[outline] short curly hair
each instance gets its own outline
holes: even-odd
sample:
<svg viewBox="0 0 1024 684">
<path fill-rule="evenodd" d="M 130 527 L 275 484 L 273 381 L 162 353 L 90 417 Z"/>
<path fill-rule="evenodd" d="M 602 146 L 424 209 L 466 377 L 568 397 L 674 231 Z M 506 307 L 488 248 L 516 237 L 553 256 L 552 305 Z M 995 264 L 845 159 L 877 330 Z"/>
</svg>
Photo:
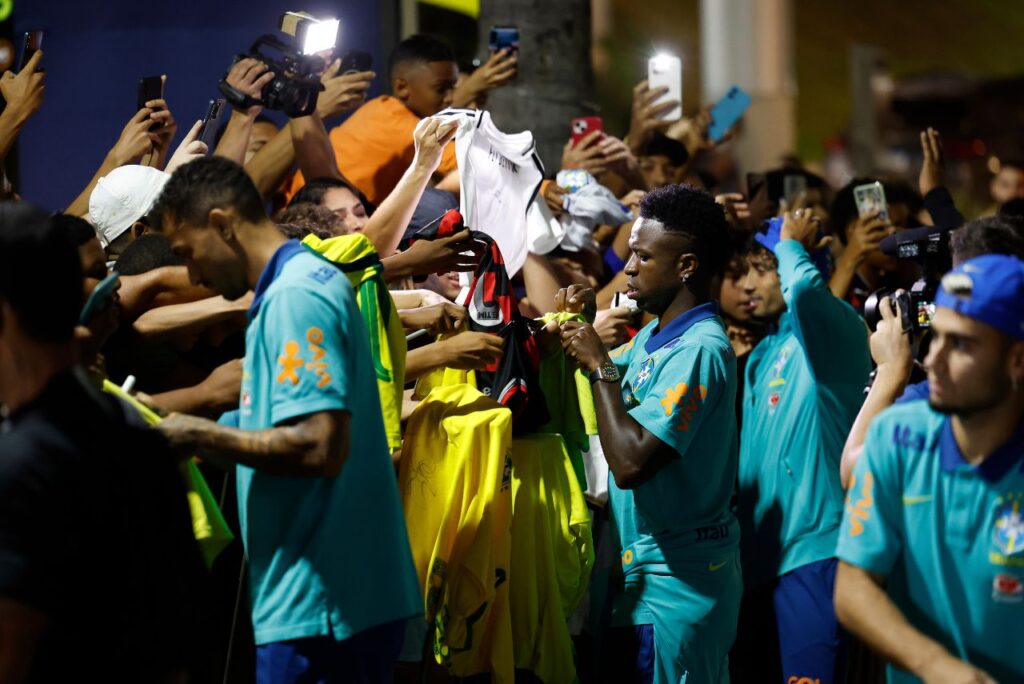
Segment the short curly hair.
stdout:
<svg viewBox="0 0 1024 684">
<path fill-rule="evenodd" d="M 693 242 L 693 250 L 700 262 L 697 274 L 698 281 L 708 285 L 714 277 L 722 273 L 731 253 L 731 240 L 723 207 L 707 192 L 687 184 L 665 186 L 651 191 L 642 198 L 640 204 L 640 217 L 658 221 L 669 231 L 687 236 Z"/>
<path fill-rule="evenodd" d="M 970 221 L 950 234 L 950 248 L 955 263 L 963 263 L 978 256 L 986 254 L 1001 254 L 1015 256 L 1024 260 L 1024 236 L 1018 227 L 1000 217 L 984 217 Z"/>
<path fill-rule="evenodd" d="M 178 168 L 167 182 L 149 215 L 154 218 L 154 226 L 162 226 L 167 219 L 174 219 L 198 227 L 206 225 L 209 212 L 216 208 L 232 208 L 246 221 L 257 223 L 267 218 L 262 199 L 254 183 L 242 166 L 225 158 L 213 156 L 199 158 Z"/>
</svg>

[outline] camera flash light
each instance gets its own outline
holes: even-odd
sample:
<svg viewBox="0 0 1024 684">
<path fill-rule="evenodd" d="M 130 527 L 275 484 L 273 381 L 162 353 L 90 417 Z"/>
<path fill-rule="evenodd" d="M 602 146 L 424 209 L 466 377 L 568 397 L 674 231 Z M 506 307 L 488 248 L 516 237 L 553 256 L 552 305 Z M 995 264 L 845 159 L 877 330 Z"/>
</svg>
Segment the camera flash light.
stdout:
<svg viewBox="0 0 1024 684">
<path fill-rule="evenodd" d="M 651 58 L 651 65 L 654 70 L 658 72 L 666 71 L 672 67 L 673 63 L 682 63 L 679 57 L 665 53 L 659 53 Z"/>
<path fill-rule="evenodd" d="M 308 23 L 305 28 L 302 50 L 303 54 L 308 55 L 334 49 L 336 45 L 340 21 L 336 19 L 325 19 Z"/>
</svg>

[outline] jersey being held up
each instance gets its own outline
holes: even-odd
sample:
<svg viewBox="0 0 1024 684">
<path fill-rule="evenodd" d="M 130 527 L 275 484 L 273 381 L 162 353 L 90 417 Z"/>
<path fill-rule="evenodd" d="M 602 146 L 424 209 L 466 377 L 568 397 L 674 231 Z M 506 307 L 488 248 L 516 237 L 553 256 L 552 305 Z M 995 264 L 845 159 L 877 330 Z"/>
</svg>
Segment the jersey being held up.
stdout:
<svg viewBox="0 0 1024 684">
<path fill-rule="evenodd" d="M 503 254 L 509 276 L 513 276 L 522 268 L 528 252 L 527 237 L 527 212 L 540 187 L 544 172 L 532 133 L 527 131 L 516 134 L 505 134 L 497 128 L 486 111 L 455 109 L 446 109 L 437 115 L 459 121 L 459 127 L 455 136 L 456 154 L 461 181 L 460 210 L 468 225 L 492 236 Z"/>
<path fill-rule="evenodd" d="M 976 467 L 966 463 L 953 435 L 951 419 L 932 410 L 925 401 L 914 401 L 888 409 L 872 421 L 849 491 L 836 555 L 845 562 L 888 577 L 887 593 L 914 628 L 939 642 L 953 655 L 983 669 L 1000 682 L 1024 681 L 1024 650 L 1021 646 L 1021 630 L 1024 625 L 1024 426 Z M 889 668 L 890 683 L 918 681 L 905 671 Z"/>
</svg>

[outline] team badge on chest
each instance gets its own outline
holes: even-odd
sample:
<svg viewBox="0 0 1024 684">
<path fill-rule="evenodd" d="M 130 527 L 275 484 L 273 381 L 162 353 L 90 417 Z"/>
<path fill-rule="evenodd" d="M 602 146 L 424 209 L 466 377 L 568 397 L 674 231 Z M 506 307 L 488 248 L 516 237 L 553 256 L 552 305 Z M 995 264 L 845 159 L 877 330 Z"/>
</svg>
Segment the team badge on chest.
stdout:
<svg viewBox="0 0 1024 684">
<path fill-rule="evenodd" d="M 1001 553 L 1008 556 L 1024 551 L 1024 516 L 1021 509 L 1024 498 L 1024 493 L 1017 492 L 997 498 L 997 509 L 993 533 L 993 542 Z"/>
<path fill-rule="evenodd" d="M 648 381 L 652 374 L 655 363 L 654 357 L 648 357 L 641 365 L 631 384 L 634 393 L 640 390 Z"/>
</svg>

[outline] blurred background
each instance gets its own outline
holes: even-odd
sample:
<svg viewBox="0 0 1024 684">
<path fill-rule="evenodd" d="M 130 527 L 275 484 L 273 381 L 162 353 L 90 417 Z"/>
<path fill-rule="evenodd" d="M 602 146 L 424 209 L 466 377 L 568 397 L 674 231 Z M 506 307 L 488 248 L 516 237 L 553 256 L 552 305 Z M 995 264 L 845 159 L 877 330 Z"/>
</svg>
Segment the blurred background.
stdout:
<svg viewBox="0 0 1024 684">
<path fill-rule="evenodd" d="M 920 161 L 918 131 L 931 124 L 942 132 L 950 165 L 949 180 L 959 205 L 969 216 L 988 207 L 990 178 L 1006 162 L 1024 156 L 1024 54 L 1019 47 L 1024 31 L 1024 3 L 1001 0 L 858 0 L 411 0 L 305 0 L 293 7 L 283 0 L 231 0 L 214 4 L 191 2 L 143 4 L 122 0 L 77 4 L 59 0 L 0 0 L 0 66 L 7 68 L 22 30 L 46 28 L 47 105 L 22 133 L 27 148 L 69 158 L 64 178 L 46 176 L 44 160 L 19 159 L 11 172 L 27 193 L 57 207 L 83 187 L 132 111 L 139 77 L 168 73 L 167 97 L 180 123 L 199 118 L 232 58 L 261 33 L 274 32 L 279 13 L 292 8 L 341 18 L 343 47 L 371 51 L 378 74 L 376 93 L 388 90 L 383 73 L 388 51 L 401 38 L 420 31 L 446 39 L 456 47 L 464 70 L 486 55 L 488 28 L 496 24 L 520 27 L 520 73 L 513 87 L 496 91 L 487 106 L 505 131 L 533 129 L 549 170 L 556 169 L 572 116 L 601 115 L 606 130 L 621 137 L 628 128 L 632 87 L 646 76 L 646 60 L 657 51 L 678 54 L 683 60 L 684 112 L 690 116 L 737 84 L 754 99 L 735 139 L 700 161 L 723 190 L 742 189 L 744 173 L 798 161 L 839 187 L 855 175 L 914 176 Z"/>
</svg>

